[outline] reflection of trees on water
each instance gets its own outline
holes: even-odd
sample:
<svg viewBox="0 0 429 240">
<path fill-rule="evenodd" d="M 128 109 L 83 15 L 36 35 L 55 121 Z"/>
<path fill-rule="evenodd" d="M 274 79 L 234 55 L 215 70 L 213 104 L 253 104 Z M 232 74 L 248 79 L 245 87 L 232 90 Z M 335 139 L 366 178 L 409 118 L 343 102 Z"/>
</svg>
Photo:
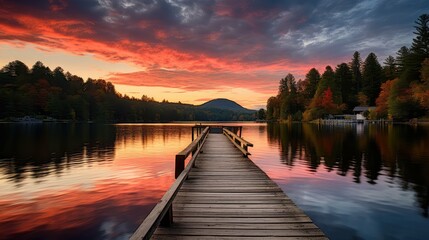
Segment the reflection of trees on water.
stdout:
<svg viewBox="0 0 429 240">
<path fill-rule="evenodd" d="M 64 170 L 79 165 L 86 164 L 91 167 L 93 163 L 109 162 L 114 160 L 115 150 L 115 144 L 123 144 L 141 142 L 144 148 L 148 143 L 152 143 L 158 138 L 162 138 L 165 144 L 171 139 L 186 137 L 186 142 L 191 140 L 189 126 L 179 127 L 172 125 L 161 125 L 157 126 L 143 125 L 115 125 L 93 124 L 0 124 L 0 172 L 8 178 L 18 183 L 27 177 L 36 178 L 40 178 L 53 174 L 61 175 Z"/>
<path fill-rule="evenodd" d="M 386 181 L 399 181 L 404 190 L 409 189 L 415 191 L 417 200 L 423 211 L 424 216 L 428 217 L 429 195 L 429 135 L 427 127 L 414 127 L 406 125 L 385 126 L 373 125 L 358 128 L 354 125 L 348 126 L 319 126 L 315 124 L 269 124 L 267 128 L 269 142 L 280 146 L 281 153 L 280 160 L 287 165 L 293 167 L 296 161 L 302 161 L 307 165 L 310 171 L 316 171 L 322 166 L 328 171 L 336 171 L 338 175 L 345 176 L 351 171 L 355 183 L 360 183 L 363 174 L 369 184 L 376 184 L 381 174 L 388 177 Z"/>
<path fill-rule="evenodd" d="M 101 162 L 113 160 L 114 153 L 115 131 L 115 127 L 110 125 L 72 124 L 36 124 L 32 125 L 10 124 L 0 125 L 0 132 L 2 137 L 0 139 L 0 169 L 8 178 L 20 183 L 25 177 L 40 178 L 52 174 L 61 175 L 64 170 L 70 168 L 74 165 L 87 164 L 90 166 L 93 162 Z"/>
<path fill-rule="evenodd" d="M 301 157 L 296 155 L 299 148 L 300 150 L 303 146 L 299 145 L 302 143 L 299 136 L 301 133 L 301 128 L 292 128 L 288 125 L 278 124 L 268 124 L 268 135 L 270 143 L 277 142 L 280 138 L 282 145 L 280 159 L 284 164 L 288 165 L 293 166 L 293 160 L 292 156 Z"/>
<path fill-rule="evenodd" d="M 173 140 L 185 138 L 185 141 L 191 141 L 191 127 L 185 125 L 181 126 L 169 125 L 153 125 L 131 124 L 125 124 L 123 125 L 116 125 L 116 142 L 122 144 L 126 144 L 129 142 L 135 143 L 136 142 L 141 142 L 142 146 L 145 147 L 150 143 L 154 143 L 157 138 L 163 138 L 161 142 L 166 143 Z"/>
</svg>

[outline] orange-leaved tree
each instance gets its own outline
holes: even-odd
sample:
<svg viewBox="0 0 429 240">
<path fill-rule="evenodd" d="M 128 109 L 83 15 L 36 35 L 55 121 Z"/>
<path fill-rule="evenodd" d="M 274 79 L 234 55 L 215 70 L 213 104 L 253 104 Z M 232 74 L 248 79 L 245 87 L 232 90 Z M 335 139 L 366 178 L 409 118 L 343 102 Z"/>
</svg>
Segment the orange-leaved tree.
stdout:
<svg viewBox="0 0 429 240">
<path fill-rule="evenodd" d="M 395 81 L 399 81 L 396 79 L 395 80 L 391 80 L 387 81 L 381 85 L 381 90 L 379 95 L 377 99 L 376 100 L 376 109 L 375 111 L 377 116 L 375 117 L 380 118 L 386 118 L 388 115 L 388 105 L 389 97 L 392 86 L 395 82 Z"/>
</svg>

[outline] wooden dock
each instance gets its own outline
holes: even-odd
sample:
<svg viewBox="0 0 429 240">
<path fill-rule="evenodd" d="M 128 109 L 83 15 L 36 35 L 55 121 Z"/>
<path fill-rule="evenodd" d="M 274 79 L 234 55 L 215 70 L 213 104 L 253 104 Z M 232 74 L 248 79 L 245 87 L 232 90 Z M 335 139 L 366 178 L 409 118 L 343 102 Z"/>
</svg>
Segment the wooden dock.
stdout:
<svg viewBox="0 0 429 240">
<path fill-rule="evenodd" d="M 246 156 L 250 154 L 247 149 L 251 144 L 227 129 L 223 129 L 223 134 L 210 133 L 207 127 L 189 147 L 176 156 L 176 166 L 180 167 L 176 174 L 177 180 L 130 239 L 257 239 L 327 239 L 323 233 L 302 210 L 297 207 L 269 177 Z M 182 171 L 184 166 L 180 163 L 189 150 L 194 150 L 194 154 L 187 167 Z"/>
</svg>

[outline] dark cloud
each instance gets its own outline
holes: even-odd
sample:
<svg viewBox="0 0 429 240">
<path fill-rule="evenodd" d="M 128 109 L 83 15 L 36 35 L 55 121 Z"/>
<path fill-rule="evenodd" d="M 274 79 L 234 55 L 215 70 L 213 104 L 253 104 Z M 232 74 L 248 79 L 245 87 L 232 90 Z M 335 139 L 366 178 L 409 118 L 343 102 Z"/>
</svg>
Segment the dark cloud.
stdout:
<svg viewBox="0 0 429 240">
<path fill-rule="evenodd" d="M 49 34 L 41 32 L 40 35 L 26 36 L 9 33 L 0 34 L 0 40 L 19 40 L 63 48 L 67 46 L 60 41 L 52 31 L 62 36 L 78 37 L 84 41 L 96 41 L 120 50 L 82 49 L 88 52 L 107 53 L 109 59 L 129 59 L 138 55 L 123 54 L 122 52 L 146 52 L 143 59 L 133 60 L 138 64 L 150 67 L 168 65 L 169 60 L 159 61 L 147 56 L 163 49 L 171 52 L 175 62 L 186 61 L 191 58 L 198 59 L 203 62 L 207 59 L 213 59 L 200 65 L 215 69 L 221 68 L 233 64 L 248 68 L 260 66 L 264 67 L 280 63 L 286 68 L 292 64 L 310 65 L 321 62 L 335 64 L 349 59 L 354 51 L 360 51 L 365 55 L 371 51 L 380 56 L 392 55 L 403 45 L 409 45 L 412 39 L 413 23 L 421 13 L 429 13 L 429 4 L 422 0 L 411 1 L 391 0 L 338 1 L 328 0 L 291 1 L 275 0 L 236 0 L 232 1 L 214 0 L 203 1 L 179 0 L 44 0 L 37 1 L 27 0 L 1 1 L 4 17 L 0 17 L 0 24 L 11 29 L 25 29 L 31 32 L 18 17 L 26 15 L 51 21 L 58 21 L 65 26 L 50 24 Z M 177 67 L 177 63 L 172 63 L 170 67 Z M 117 56 L 111 56 L 114 51 L 118 52 Z M 68 20 L 77 21 L 71 24 Z"/>
</svg>

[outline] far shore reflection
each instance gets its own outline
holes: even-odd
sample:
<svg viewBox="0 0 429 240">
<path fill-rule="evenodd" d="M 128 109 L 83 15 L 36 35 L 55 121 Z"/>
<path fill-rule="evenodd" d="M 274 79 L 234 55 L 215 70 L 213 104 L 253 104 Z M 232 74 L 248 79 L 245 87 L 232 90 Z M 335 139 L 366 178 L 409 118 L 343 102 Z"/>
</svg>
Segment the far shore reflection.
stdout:
<svg viewBox="0 0 429 240">
<path fill-rule="evenodd" d="M 429 128 L 425 126 L 393 125 L 356 125 L 336 126 L 309 124 L 267 124 L 268 141 L 272 144 L 280 144 L 280 160 L 284 165 L 294 166 L 296 160 L 305 161 L 311 171 L 317 171 L 322 167 L 329 171 L 335 171 L 338 175 L 345 176 L 349 174 L 353 174 L 353 181 L 358 184 L 362 181 L 366 181 L 371 184 L 377 184 L 381 175 L 386 175 L 390 181 L 398 180 L 405 191 L 411 189 L 415 191 L 423 216 L 428 217 L 429 195 Z"/>
</svg>

